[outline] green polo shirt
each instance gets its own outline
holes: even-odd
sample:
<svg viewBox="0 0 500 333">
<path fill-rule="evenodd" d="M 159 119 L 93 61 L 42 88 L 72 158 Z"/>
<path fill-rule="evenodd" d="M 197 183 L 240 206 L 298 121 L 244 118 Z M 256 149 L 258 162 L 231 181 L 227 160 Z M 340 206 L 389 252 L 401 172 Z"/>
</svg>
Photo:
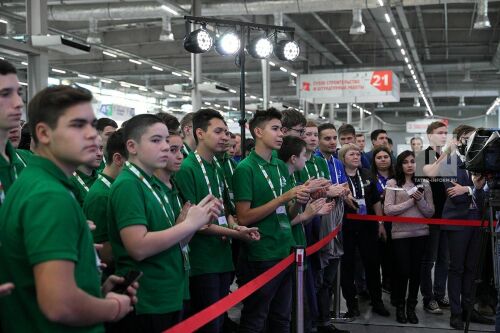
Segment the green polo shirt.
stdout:
<svg viewBox="0 0 500 333">
<path fill-rule="evenodd" d="M 8 161 L 0 154 L 0 206 L 1 206 L 6 194 L 23 169 L 25 166 L 19 158 L 16 153 L 15 149 L 9 141 L 7 141 L 6 148 L 6 155 L 8 156 L 10 161 Z"/>
<path fill-rule="evenodd" d="M 317 179 L 322 178 L 330 179 L 329 169 L 326 161 L 320 157 L 313 155 L 307 160 L 304 168 L 300 171 L 295 173 L 295 176 L 298 183 L 302 184 L 313 177 Z"/>
<path fill-rule="evenodd" d="M 89 190 L 97 179 L 98 175 L 97 171 L 95 170 L 92 171 L 91 175 L 87 175 L 79 170 L 76 170 L 74 175 L 71 178 L 71 179 L 75 186 L 77 190 L 76 194 L 76 198 L 80 205 L 83 206 L 84 201 L 87 194 Z M 86 189 L 80 182 L 79 179 L 81 179 L 85 185 Z"/>
<path fill-rule="evenodd" d="M 214 235 L 208 235 L 196 233 L 191 240 L 189 244 L 190 250 L 191 276 L 203 274 L 229 272 L 234 270 L 232 259 L 232 252 L 230 240 Z M 208 186 L 201 167 L 192 151 L 183 162 L 180 169 L 175 175 L 175 181 L 184 200 L 196 204 L 209 194 Z M 224 197 L 223 170 L 212 163 L 202 160 L 205 167 L 210 184 L 211 190 L 213 195 L 219 198 Z M 225 197 L 224 203 L 226 207 L 229 203 Z M 217 183 L 216 171 L 217 172 L 220 183 Z M 217 224 L 218 220 L 211 223 Z"/>
<path fill-rule="evenodd" d="M 10 190 L 0 212 L 0 282 L 11 281 L 16 286 L 11 295 L 0 298 L 0 313 L 3 332 L 104 332 L 102 324 L 84 327 L 71 327 L 49 321 L 42 313 L 38 306 L 33 268 L 38 264 L 58 260 L 70 261 L 74 263 L 74 277 L 78 288 L 95 297 L 100 297 L 100 281 L 96 263 L 96 257 L 91 234 L 84 215 L 73 194 L 74 189 L 71 181 L 53 162 L 42 157 L 33 156 L 28 167 L 24 171 Z"/>
<path fill-rule="evenodd" d="M 224 184 L 228 192 L 229 201 L 230 205 L 229 208 L 232 215 L 236 214 L 234 203 L 234 196 L 232 182 L 232 177 L 237 164 L 227 153 L 226 153 L 221 156 L 217 158 L 219 165 L 223 170 L 224 177 L 225 181 Z"/>
<path fill-rule="evenodd" d="M 264 168 L 273 184 L 278 196 L 291 189 L 291 185 L 286 164 L 272 155 L 270 162 L 266 161 L 253 151 L 245 159 L 238 164 L 232 179 L 235 198 L 235 202 L 245 201 L 250 202 L 250 207 L 255 208 L 263 205 L 275 198 L 271 189 L 259 166 L 260 165 Z M 277 214 L 274 212 L 250 226 L 252 227 L 258 227 L 261 236 L 260 241 L 244 244 L 244 251 L 245 249 L 248 261 L 261 261 L 278 260 L 283 258 L 290 254 L 290 248 L 296 244 L 290 227 L 284 227 L 281 225 Z"/>
<path fill-rule="evenodd" d="M 104 169 L 106 165 L 106 160 L 104 156 L 103 157 L 103 158 L 98 168 L 97 167 L 97 171 L 98 173 L 102 173 L 102 172 Z"/>
<path fill-rule="evenodd" d="M 292 232 L 296 245 L 306 246 L 306 239 L 304 227 L 303 223 L 299 223 L 292 226 Z M 290 180 L 292 184 L 291 188 L 297 186 L 297 182 L 296 178 L 294 174 L 290 175 Z"/>
<path fill-rule="evenodd" d="M 120 229 L 134 225 L 144 225 L 149 232 L 161 231 L 172 227 L 176 221 L 167 220 L 163 209 L 153 193 L 127 166 L 122 171 L 116 179 L 111 188 L 108 203 L 108 233 L 115 261 L 117 275 L 123 275 L 130 270 L 138 270 L 144 273 L 140 281 L 140 287 L 137 294 L 139 300 L 135 307 L 137 314 L 163 314 L 181 310 L 183 305 L 184 294 L 185 272 L 180 246 L 176 245 L 164 251 L 140 261 L 134 260 L 128 253 L 120 237 Z M 165 207 L 164 194 L 160 182 L 156 177 L 148 175 L 137 167 L 143 178 L 149 182 Z"/>
<path fill-rule="evenodd" d="M 83 211 L 88 220 L 92 220 L 97 228 L 92 232 L 93 238 L 95 243 L 103 243 L 109 241 L 108 232 L 108 228 L 107 213 L 110 188 L 99 176 L 98 178 L 90 188 L 84 200 L 83 207 Z M 104 174 L 99 174 L 112 185 L 114 179 Z"/>
<path fill-rule="evenodd" d="M 32 151 L 30 150 L 20 149 L 16 149 L 17 157 L 20 161 L 24 168 L 25 167 L 28 165 L 31 158 L 34 155 Z"/>
<path fill-rule="evenodd" d="M 164 182 L 160 182 L 162 189 L 166 194 L 174 213 L 175 219 L 177 219 L 182 209 L 183 203 L 176 185 L 172 178 L 171 180 L 172 188 L 169 188 Z M 185 277 L 184 288 L 185 286 L 184 293 L 184 300 L 190 300 L 189 285 L 189 272 L 186 272 Z"/>
</svg>

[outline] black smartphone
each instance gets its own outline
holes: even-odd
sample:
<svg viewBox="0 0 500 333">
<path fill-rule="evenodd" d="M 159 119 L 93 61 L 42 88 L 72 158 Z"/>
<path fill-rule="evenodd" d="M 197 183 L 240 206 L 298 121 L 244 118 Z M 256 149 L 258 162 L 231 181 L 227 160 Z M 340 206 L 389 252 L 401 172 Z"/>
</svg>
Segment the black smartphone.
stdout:
<svg viewBox="0 0 500 333">
<path fill-rule="evenodd" d="M 418 190 L 419 191 L 422 193 L 424 192 L 424 188 L 423 187 L 419 187 Z"/>
<path fill-rule="evenodd" d="M 143 273 L 144 272 L 134 270 L 130 270 L 124 277 L 124 282 L 115 286 L 111 291 L 117 293 L 122 294 L 126 293 L 127 288 L 142 277 Z"/>
</svg>

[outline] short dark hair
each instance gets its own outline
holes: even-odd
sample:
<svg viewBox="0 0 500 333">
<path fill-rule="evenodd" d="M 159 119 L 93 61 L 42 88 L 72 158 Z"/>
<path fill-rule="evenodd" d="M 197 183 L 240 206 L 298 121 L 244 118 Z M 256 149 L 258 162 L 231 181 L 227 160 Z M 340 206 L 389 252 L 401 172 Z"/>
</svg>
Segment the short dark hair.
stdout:
<svg viewBox="0 0 500 333">
<path fill-rule="evenodd" d="M 427 128 L 426 133 L 428 134 L 432 134 L 435 129 L 442 127 L 447 127 L 447 126 L 444 122 L 440 121 L 435 121 L 431 123 L 430 123 Z"/>
<path fill-rule="evenodd" d="M 377 140 L 378 136 L 381 134 L 387 134 L 387 131 L 383 129 L 377 129 L 373 131 L 372 131 L 370 135 L 371 141 L 373 141 Z"/>
<path fill-rule="evenodd" d="M 338 128 L 337 132 L 339 137 L 343 135 L 347 135 L 352 134 L 354 137 L 356 134 L 356 132 L 354 127 L 350 124 L 343 124 Z"/>
<path fill-rule="evenodd" d="M 282 119 L 281 117 L 282 126 L 289 129 L 294 127 L 295 126 L 300 125 L 305 126 L 307 122 L 307 121 L 304 115 L 299 111 L 293 108 L 289 108 L 283 111 L 282 112 Z"/>
<path fill-rule="evenodd" d="M 193 116 L 192 120 L 193 124 L 193 133 L 196 144 L 198 144 L 198 139 L 195 131 L 199 128 L 206 132 L 210 121 L 215 118 L 222 120 L 226 124 L 223 116 L 217 111 L 213 109 L 205 108 L 207 109 L 201 109 L 196 112 Z"/>
<path fill-rule="evenodd" d="M 138 142 L 140 141 L 142 135 L 146 132 L 148 128 L 157 123 L 163 123 L 161 119 L 155 115 L 151 114 L 141 114 L 135 116 L 128 120 L 124 128 L 124 133 L 123 135 L 125 144 L 130 139 L 134 140 Z"/>
<path fill-rule="evenodd" d="M 476 130 L 476 128 L 468 125 L 462 124 L 461 123 L 453 132 L 453 134 L 456 135 L 456 139 L 459 139 L 464 135 L 468 133 L 472 132 Z"/>
<path fill-rule="evenodd" d="M 420 137 L 414 137 L 413 138 L 412 137 L 410 141 L 410 145 L 412 144 L 414 140 L 420 140 L 422 143 L 423 145 L 423 139 Z"/>
<path fill-rule="evenodd" d="M 17 74 L 17 71 L 14 65 L 9 62 L 5 60 L 1 60 L 0 58 L 0 75 L 6 75 L 13 74 Z"/>
<path fill-rule="evenodd" d="M 392 139 L 388 137 L 388 144 L 393 145 L 393 140 Z"/>
<path fill-rule="evenodd" d="M 255 140 L 252 138 L 246 138 L 244 142 L 245 144 L 245 150 L 246 152 L 250 152 L 251 150 L 255 148 Z"/>
<path fill-rule="evenodd" d="M 229 132 L 230 137 L 231 139 L 235 139 L 236 138 L 236 134 L 235 134 L 231 132 Z"/>
<path fill-rule="evenodd" d="M 365 137 L 364 133 L 356 133 L 356 135 L 354 136 L 359 137 L 363 137 L 364 138 Z"/>
<path fill-rule="evenodd" d="M 398 187 L 399 186 L 403 186 L 406 180 L 405 173 L 404 175 L 402 164 L 403 166 L 403 162 L 408 156 L 412 156 L 415 157 L 415 155 L 413 151 L 407 150 L 402 152 L 402 153 L 398 155 L 395 168 L 395 178 Z M 415 183 L 414 175 L 413 174 L 412 179 L 413 183 Z"/>
<path fill-rule="evenodd" d="M 28 121 L 27 123 L 26 122 L 22 127 L 21 132 L 21 136 L 20 141 L 18 147 L 18 149 L 30 150 L 31 140 L 31 135 Z"/>
<path fill-rule="evenodd" d="M 118 153 L 126 159 L 128 155 L 124 138 L 124 129 L 119 129 L 110 135 L 107 142 L 106 151 L 106 159 L 107 165 L 111 164 L 113 160 L 113 154 Z"/>
<path fill-rule="evenodd" d="M 283 138 L 283 142 L 281 147 L 278 151 L 278 155 L 279 159 L 280 159 L 286 163 L 290 158 L 294 155 L 298 157 L 302 151 L 302 150 L 306 148 L 306 142 L 299 137 L 291 136 L 287 136 Z"/>
<path fill-rule="evenodd" d="M 64 115 L 67 109 L 75 105 L 85 103 L 90 103 L 93 97 L 91 92 L 88 90 L 83 88 L 64 85 L 58 85 L 45 88 L 36 94 L 31 100 L 28 105 L 28 116 L 30 129 L 34 142 L 38 144 L 38 139 L 36 135 L 36 126 L 40 123 L 45 123 L 52 129 L 56 128 L 59 118 Z"/>
<path fill-rule="evenodd" d="M 96 127 L 97 130 L 101 132 L 106 128 L 104 127 L 110 126 L 116 129 L 118 128 L 118 125 L 113 119 L 107 118 L 104 117 L 97 120 Z"/>
<path fill-rule="evenodd" d="M 171 135 L 175 134 L 179 135 L 180 133 L 180 123 L 178 119 L 174 116 L 170 114 L 162 112 L 160 112 L 156 114 L 163 122 L 167 127 Z"/>
<path fill-rule="evenodd" d="M 270 108 L 266 110 L 257 110 L 254 115 L 252 119 L 249 122 L 249 126 L 250 132 L 253 138 L 255 139 L 255 128 L 260 127 L 264 124 L 270 121 L 270 120 L 277 119 L 281 121 L 282 117 L 282 115 L 277 109 L 273 108 Z"/>
<path fill-rule="evenodd" d="M 377 169 L 375 161 L 375 158 L 378 153 L 383 152 L 387 153 L 389 156 L 390 162 L 388 179 L 393 178 L 394 178 L 394 167 L 392 163 L 392 158 L 390 150 L 386 147 L 384 146 L 380 146 L 378 147 L 377 147 L 373 150 L 371 166 L 371 172 L 374 179 L 377 179 L 378 170 Z"/>
<path fill-rule="evenodd" d="M 188 113 L 181 119 L 180 124 L 181 131 L 182 135 L 185 135 L 184 131 L 184 127 L 191 125 L 192 126 L 193 121 L 193 117 L 195 112 L 192 112 Z"/>
<path fill-rule="evenodd" d="M 330 129 L 336 130 L 336 127 L 331 123 L 324 123 L 318 126 L 318 137 L 322 137 L 321 136 L 322 131 Z"/>
</svg>

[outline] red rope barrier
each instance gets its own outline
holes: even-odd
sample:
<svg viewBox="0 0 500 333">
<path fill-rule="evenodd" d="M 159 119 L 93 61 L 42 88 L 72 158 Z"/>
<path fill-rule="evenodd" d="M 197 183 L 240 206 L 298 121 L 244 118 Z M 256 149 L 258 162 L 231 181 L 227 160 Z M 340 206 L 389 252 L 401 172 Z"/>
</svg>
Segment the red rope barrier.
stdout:
<svg viewBox="0 0 500 333">
<path fill-rule="evenodd" d="M 441 219 L 419 218 L 413 217 L 391 216 L 364 215 L 352 214 L 345 214 L 348 219 L 363 221 L 380 221 L 391 222 L 404 223 L 427 224 L 449 225 L 460 226 L 474 226 L 478 227 L 482 225 L 480 220 L 452 219 Z"/>
</svg>

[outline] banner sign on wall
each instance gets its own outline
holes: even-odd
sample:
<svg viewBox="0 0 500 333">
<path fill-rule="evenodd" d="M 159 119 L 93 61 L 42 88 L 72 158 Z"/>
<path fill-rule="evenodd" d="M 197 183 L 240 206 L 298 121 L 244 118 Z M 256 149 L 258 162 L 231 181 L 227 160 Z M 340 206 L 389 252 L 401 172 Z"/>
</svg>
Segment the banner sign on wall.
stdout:
<svg viewBox="0 0 500 333">
<path fill-rule="evenodd" d="M 383 70 L 381 71 L 334 73 L 308 74 L 300 75 L 297 87 L 299 98 L 307 101 L 311 103 L 366 103 L 389 102 L 399 102 L 400 98 L 400 86 L 398 77 L 391 70 Z"/>
</svg>

